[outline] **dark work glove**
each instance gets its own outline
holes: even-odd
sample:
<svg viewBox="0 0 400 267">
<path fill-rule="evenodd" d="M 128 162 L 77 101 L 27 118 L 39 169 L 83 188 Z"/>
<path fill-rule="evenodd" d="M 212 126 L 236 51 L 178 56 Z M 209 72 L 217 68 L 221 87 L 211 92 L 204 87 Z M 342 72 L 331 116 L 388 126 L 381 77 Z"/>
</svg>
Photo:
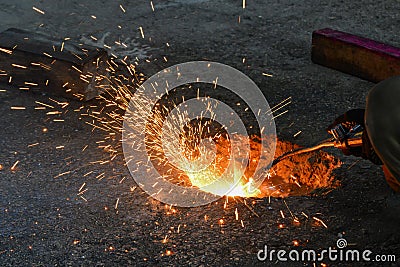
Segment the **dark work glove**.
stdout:
<svg viewBox="0 0 400 267">
<path fill-rule="evenodd" d="M 366 130 L 365 129 L 364 119 L 365 109 L 352 109 L 335 119 L 333 123 L 328 126 L 327 131 L 331 134 L 330 130 L 336 126 L 336 125 L 340 124 L 344 127 L 346 131 L 348 131 L 357 124 L 362 126 L 364 129 L 362 136 L 362 146 L 358 147 L 346 147 L 341 150 L 346 155 L 352 155 L 366 159 L 370 160 L 373 163 L 377 165 L 383 165 L 380 159 L 375 152 L 370 141 Z"/>
</svg>

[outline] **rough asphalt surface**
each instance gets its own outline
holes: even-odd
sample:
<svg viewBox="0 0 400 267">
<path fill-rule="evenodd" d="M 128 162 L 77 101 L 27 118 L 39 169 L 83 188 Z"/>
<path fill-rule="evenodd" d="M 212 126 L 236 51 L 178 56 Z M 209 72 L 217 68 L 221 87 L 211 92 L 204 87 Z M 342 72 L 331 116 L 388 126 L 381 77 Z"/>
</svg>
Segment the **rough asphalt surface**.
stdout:
<svg viewBox="0 0 400 267">
<path fill-rule="evenodd" d="M 342 159 L 345 165 L 336 172 L 342 187 L 323 195 L 286 198 L 286 203 L 281 199 L 247 199 L 245 203 L 231 201 L 224 210 L 224 200 L 203 207 L 171 210 L 160 203 L 151 199 L 139 189 L 131 190 L 136 185 L 120 159 L 110 164 L 90 164 L 107 156 L 97 147 L 96 141 L 101 140 L 101 132 L 84 123 L 76 110 L 83 104 L 72 101 L 60 116 L 65 122 L 53 122 L 54 117 L 34 108 L 36 101 L 55 104 L 44 94 L 25 92 L 2 85 L 0 95 L 0 165 L 0 266 L 175 266 L 182 265 L 205 266 L 312 266 L 314 262 L 298 262 L 258 261 L 256 253 L 266 245 L 271 249 L 314 249 L 318 251 L 336 246 L 337 238 L 342 237 L 348 241 L 347 249 L 371 250 L 374 255 L 396 255 L 397 262 L 379 264 L 386 266 L 400 266 L 400 227 L 399 196 L 394 196 L 386 184 L 381 169 L 366 161 L 340 155 L 336 150 L 329 151 Z M 314 64 L 310 60 L 311 34 L 313 30 L 329 27 L 400 46 L 400 1 L 373 0 L 349 2 L 332 0 L 316 1 L 247 1 L 246 8 L 242 9 L 242 1 L 196 0 L 153 1 L 154 13 L 150 1 L 35 1 L 31 0 L 3 1 L 0 6 L 1 30 L 14 27 L 41 31 L 61 38 L 68 37 L 102 46 L 101 38 L 112 47 L 114 53 L 151 60 L 152 64 L 143 64 L 141 71 L 148 76 L 163 68 L 177 63 L 195 60 L 212 60 L 235 67 L 253 79 L 262 90 L 271 106 L 291 96 L 292 102 L 287 113 L 276 120 L 278 137 L 303 145 L 310 145 L 326 136 L 324 129 L 336 116 L 351 108 L 363 107 L 366 94 L 373 84 L 345 74 Z M 376 262 L 336 262 L 331 266 L 380 265 Z M 129 46 L 122 50 L 113 44 L 116 39 L 124 40 Z M 293 223 L 290 211 L 300 220 L 300 224 Z M 27 110 L 11 110 L 11 106 L 25 106 Z M 83 183 L 84 197 L 87 201 L 77 195 Z M 33 10 L 32 5 L 44 11 L 44 15 Z M 316 266 L 329 261 L 325 260 L 315 262 Z M 328 228 L 313 218 L 320 218 Z M 239 214 L 239 221 L 235 217 L 235 207 Z M 302 134 L 293 137 L 300 129 Z M 89 38 L 92 34 L 98 41 Z M 143 29 L 143 39 L 139 27 Z"/>
</svg>

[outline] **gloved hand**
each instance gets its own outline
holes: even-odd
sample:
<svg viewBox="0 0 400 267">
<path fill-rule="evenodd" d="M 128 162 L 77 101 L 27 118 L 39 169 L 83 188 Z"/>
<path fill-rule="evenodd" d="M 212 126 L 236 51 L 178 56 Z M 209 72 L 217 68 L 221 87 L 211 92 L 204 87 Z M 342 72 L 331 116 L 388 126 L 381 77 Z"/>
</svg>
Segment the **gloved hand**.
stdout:
<svg viewBox="0 0 400 267">
<path fill-rule="evenodd" d="M 344 127 L 347 132 L 356 125 L 361 125 L 364 129 L 362 136 L 362 146 L 358 147 L 346 147 L 341 150 L 346 155 L 352 155 L 366 159 L 370 160 L 373 163 L 377 165 L 382 165 L 382 162 L 378 156 L 375 152 L 369 139 L 367 131 L 365 129 L 364 119 L 365 109 L 353 109 L 348 111 L 342 115 L 336 118 L 333 123 L 328 126 L 326 130 L 331 134 L 330 130 L 336 126 L 336 125 L 340 124 Z"/>
</svg>

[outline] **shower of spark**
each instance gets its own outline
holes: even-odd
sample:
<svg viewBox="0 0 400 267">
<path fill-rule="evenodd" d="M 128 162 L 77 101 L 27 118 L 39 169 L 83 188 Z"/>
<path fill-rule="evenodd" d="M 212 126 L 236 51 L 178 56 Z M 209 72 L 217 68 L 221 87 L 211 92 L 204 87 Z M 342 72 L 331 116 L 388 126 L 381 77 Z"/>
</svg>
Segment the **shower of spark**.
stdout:
<svg viewBox="0 0 400 267">
<path fill-rule="evenodd" d="M 167 107 L 159 103 L 155 106 L 150 124 L 145 118 L 150 100 L 145 98 L 140 86 L 145 78 L 137 73 L 135 66 L 122 61 L 118 62 L 128 71 L 128 76 L 112 74 L 116 69 L 117 63 L 110 61 L 109 67 L 111 75 L 107 78 L 109 82 L 107 86 L 102 87 L 104 94 L 99 97 L 105 104 L 93 107 L 83 114 L 92 119 L 86 123 L 96 128 L 106 132 L 106 136 L 100 147 L 111 155 L 111 160 L 115 159 L 121 151 L 121 142 L 118 142 L 123 130 L 124 114 L 129 105 L 135 105 L 135 114 L 129 114 L 130 121 L 129 125 L 132 129 L 133 135 L 128 137 L 133 149 L 145 149 L 135 142 L 135 133 L 146 135 L 146 148 L 149 153 L 149 159 L 164 179 L 181 186 L 189 186 L 199 188 L 207 192 L 222 196 L 226 195 L 230 196 L 255 197 L 261 192 L 253 186 L 253 178 L 240 175 L 238 164 L 232 164 L 232 168 L 228 170 L 232 179 L 228 182 L 218 180 L 229 164 L 230 160 L 229 155 L 231 146 L 229 136 L 223 133 L 211 134 L 213 125 L 209 120 L 202 123 L 191 123 L 187 112 L 181 110 L 180 106 L 172 103 L 174 112 L 169 113 L 168 119 L 164 120 L 164 113 L 169 111 Z M 207 98 L 201 98 L 198 93 L 197 100 L 204 101 L 206 106 L 203 117 L 197 119 L 215 118 L 215 105 L 207 101 Z M 234 144 L 233 146 L 241 147 L 241 144 Z M 188 90 L 195 90 L 189 86 Z M 129 157 L 125 160 L 129 162 Z"/>
<path fill-rule="evenodd" d="M 205 108 L 201 116 L 194 121 L 190 119 L 182 104 L 176 104 L 171 98 L 158 101 L 154 107 L 149 107 L 150 99 L 146 98 L 141 85 L 146 78 L 136 70 L 136 64 L 129 64 L 124 60 L 111 59 L 108 65 L 109 77 L 101 77 L 110 81 L 106 85 L 101 85 L 104 92 L 99 98 L 102 102 L 97 106 L 91 106 L 82 114 L 90 118 L 86 123 L 106 133 L 104 140 L 99 142 L 99 147 L 110 154 L 110 159 L 99 162 L 104 164 L 113 160 L 122 154 L 122 141 L 128 142 L 134 150 L 147 150 L 149 160 L 163 179 L 180 186 L 198 188 L 206 192 L 221 196 L 242 197 L 284 197 L 289 195 L 306 194 L 318 187 L 332 187 L 331 171 L 338 166 L 332 158 L 324 154 L 328 167 L 322 164 L 314 165 L 308 162 L 309 156 L 304 156 L 303 162 L 308 164 L 302 164 L 298 161 L 285 163 L 275 167 L 265 174 L 265 181 L 258 189 L 254 186 L 251 171 L 243 174 L 240 171 L 240 163 L 230 156 L 235 154 L 235 148 L 239 151 L 244 150 L 250 144 L 250 150 L 256 149 L 259 144 L 259 137 L 249 136 L 242 136 L 235 140 L 230 139 L 223 126 L 215 123 L 217 104 L 209 101 L 209 97 L 201 97 L 198 88 L 196 99 L 204 103 Z M 274 120 L 288 112 L 287 106 L 291 103 L 291 96 L 272 107 L 268 114 L 274 114 Z M 279 141 L 277 154 L 281 154 L 294 148 L 292 144 Z M 124 119 L 129 117 L 130 135 L 121 141 Z M 138 143 L 136 135 L 144 134 L 146 138 L 144 146 Z M 135 113 L 125 114 L 130 104 L 135 107 Z M 225 171 L 231 180 L 218 180 Z M 187 85 L 182 92 L 192 91 L 197 89 Z M 152 108 L 152 115 L 151 120 L 147 121 L 147 111 Z M 183 95 L 177 102 L 186 102 Z M 249 162 L 257 160 L 250 154 Z M 264 166 L 268 166 L 269 162 L 261 162 Z M 119 74 L 125 69 L 126 75 Z M 132 159 L 126 158 L 127 163 Z M 261 149 L 267 150 L 268 146 Z M 298 172 L 293 172 L 294 167 Z M 169 119 L 165 119 L 167 113 Z"/>
</svg>

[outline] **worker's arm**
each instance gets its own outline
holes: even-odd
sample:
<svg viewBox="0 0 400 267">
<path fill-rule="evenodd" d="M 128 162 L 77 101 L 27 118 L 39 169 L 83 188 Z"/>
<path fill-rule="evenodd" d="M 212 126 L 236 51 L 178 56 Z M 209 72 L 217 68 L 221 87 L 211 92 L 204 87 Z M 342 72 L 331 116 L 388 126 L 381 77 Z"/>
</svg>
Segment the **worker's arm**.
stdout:
<svg viewBox="0 0 400 267">
<path fill-rule="evenodd" d="M 398 191 L 400 180 L 400 123 L 400 76 L 394 76 L 375 85 L 369 92 L 366 100 L 365 127 L 372 145 L 376 153 L 380 158 L 385 166 L 385 174 L 388 181 L 392 188 Z"/>
</svg>

